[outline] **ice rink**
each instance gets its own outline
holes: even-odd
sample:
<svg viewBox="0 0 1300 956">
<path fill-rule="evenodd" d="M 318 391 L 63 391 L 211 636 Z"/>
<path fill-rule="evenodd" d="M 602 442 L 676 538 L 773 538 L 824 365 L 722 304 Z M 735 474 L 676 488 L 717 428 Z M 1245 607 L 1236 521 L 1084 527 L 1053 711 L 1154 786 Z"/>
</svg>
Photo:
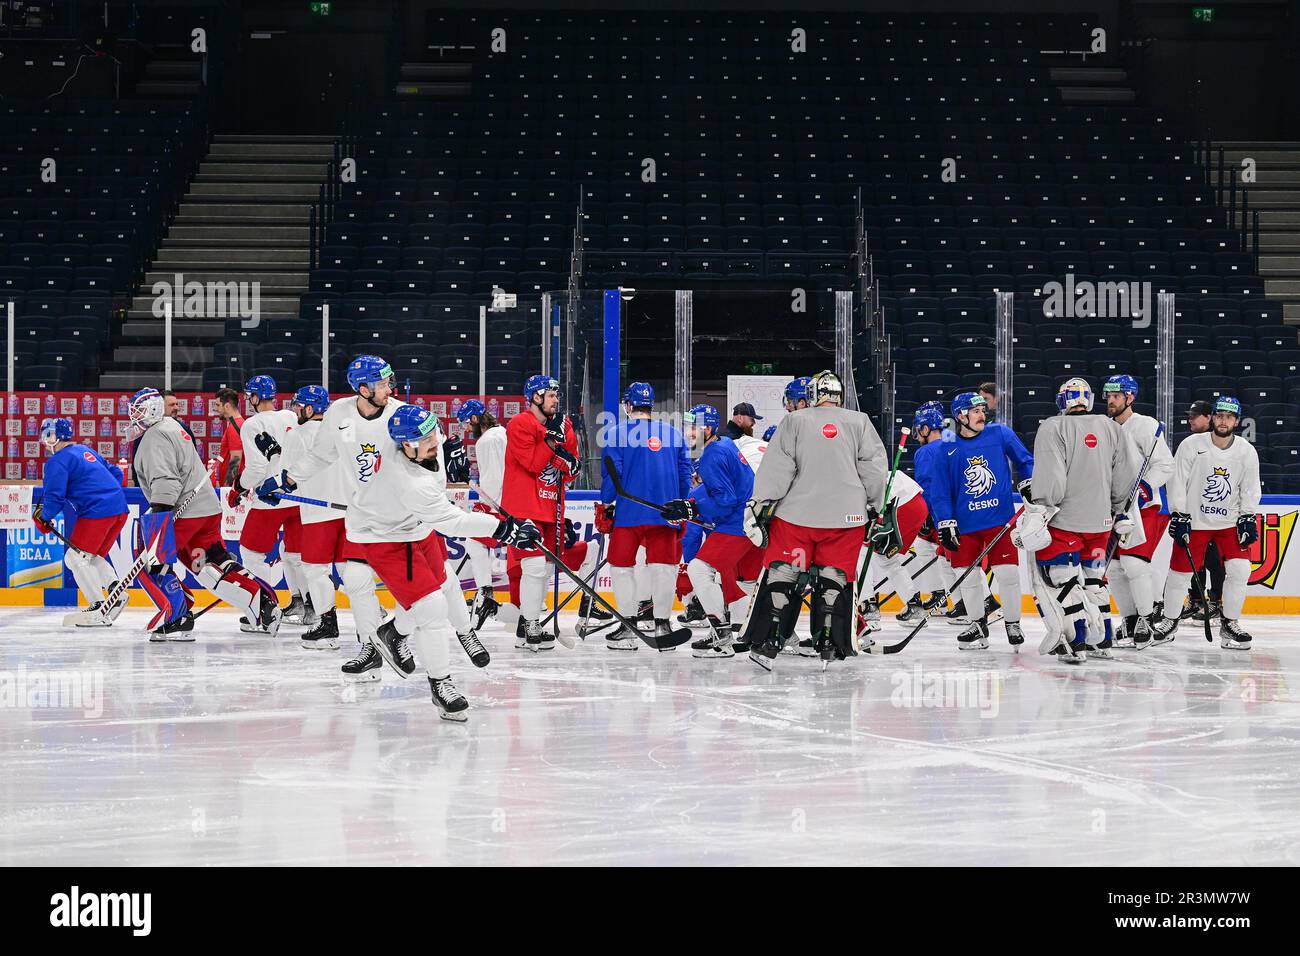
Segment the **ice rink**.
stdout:
<svg viewBox="0 0 1300 956">
<path fill-rule="evenodd" d="M 782 656 L 770 675 L 743 658 L 695 661 L 686 646 L 670 653 L 608 651 L 600 639 L 537 656 L 520 649 L 493 623 L 483 633 L 494 662 L 478 672 L 455 645 L 452 672 L 473 705 L 466 726 L 439 720 L 421 671 L 407 681 L 387 669 L 381 684 L 344 685 L 337 670 L 356 645 L 333 652 L 305 651 L 288 625 L 276 639 L 239 634 L 233 612 L 215 611 L 199 622 L 195 644 L 149 645 L 141 632 L 149 612 L 129 609 L 112 630 L 64 630 L 60 611 L 11 608 L 0 613 L 0 862 L 7 864 L 1102 864 L 1300 864 L 1300 639 L 1300 619 L 1246 618 L 1258 647 L 1247 654 L 1205 644 L 1200 627 L 1185 623 L 1172 645 L 1075 667 L 1037 656 L 1038 622 L 1019 655 L 1012 653 L 998 624 L 990 651 L 959 653 L 953 627 L 935 622 L 900 655 L 859 657 L 823 672 L 820 661 Z M 906 632 L 887 615 L 883 640 L 893 644 Z"/>
</svg>

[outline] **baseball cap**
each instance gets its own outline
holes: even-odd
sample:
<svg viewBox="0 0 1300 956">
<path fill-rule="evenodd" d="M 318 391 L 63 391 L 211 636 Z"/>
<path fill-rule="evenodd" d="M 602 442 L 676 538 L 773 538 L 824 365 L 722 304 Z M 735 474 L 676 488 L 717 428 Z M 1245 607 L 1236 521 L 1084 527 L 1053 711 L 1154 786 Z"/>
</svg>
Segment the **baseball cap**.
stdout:
<svg viewBox="0 0 1300 956">
<path fill-rule="evenodd" d="M 763 417 L 757 414 L 754 407 L 751 403 L 743 402 L 736 405 L 733 409 L 733 416 L 742 415 L 754 418 L 756 420 L 763 420 Z"/>
<path fill-rule="evenodd" d="M 1188 417 L 1207 416 L 1211 416 L 1213 411 L 1211 404 L 1207 401 L 1203 400 L 1196 400 L 1191 403 L 1188 412 Z"/>
</svg>

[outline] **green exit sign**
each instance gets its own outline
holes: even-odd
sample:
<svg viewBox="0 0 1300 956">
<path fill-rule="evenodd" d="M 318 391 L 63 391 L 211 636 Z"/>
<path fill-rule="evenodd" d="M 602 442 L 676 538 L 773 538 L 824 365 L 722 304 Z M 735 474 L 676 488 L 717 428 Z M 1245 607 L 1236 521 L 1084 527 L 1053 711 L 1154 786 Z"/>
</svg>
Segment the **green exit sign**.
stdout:
<svg viewBox="0 0 1300 956">
<path fill-rule="evenodd" d="M 331 13 L 331 8 L 332 4 L 326 0 L 326 2 L 314 2 L 310 3 L 310 9 L 313 14 L 324 16 L 329 16 Z"/>
<path fill-rule="evenodd" d="M 1207 23 L 1213 22 L 1215 18 L 1215 8 L 1211 7 L 1192 7 L 1192 13 L 1193 19 L 1198 22 Z"/>
</svg>

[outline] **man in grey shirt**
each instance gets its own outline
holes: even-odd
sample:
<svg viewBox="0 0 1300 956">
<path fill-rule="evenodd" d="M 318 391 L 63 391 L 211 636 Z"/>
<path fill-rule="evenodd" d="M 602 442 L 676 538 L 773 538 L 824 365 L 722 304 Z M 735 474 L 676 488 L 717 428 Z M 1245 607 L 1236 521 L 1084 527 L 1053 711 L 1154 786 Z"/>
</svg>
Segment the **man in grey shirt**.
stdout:
<svg viewBox="0 0 1300 956">
<path fill-rule="evenodd" d="M 843 386 L 834 372 L 824 371 L 812 377 L 809 387 L 809 407 L 787 417 L 770 443 L 755 478 L 754 497 L 747 510 L 746 529 L 754 543 L 766 548 L 767 567 L 744 638 L 751 648 L 751 660 L 768 670 L 797 619 L 804 586 L 810 582 L 822 608 L 820 619 L 812 622 L 814 642 L 824 661 L 852 655 L 852 586 L 869 519 L 882 504 L 889 467 L 883 443 L 867 415 L 843 408 Z"/>
</svg>

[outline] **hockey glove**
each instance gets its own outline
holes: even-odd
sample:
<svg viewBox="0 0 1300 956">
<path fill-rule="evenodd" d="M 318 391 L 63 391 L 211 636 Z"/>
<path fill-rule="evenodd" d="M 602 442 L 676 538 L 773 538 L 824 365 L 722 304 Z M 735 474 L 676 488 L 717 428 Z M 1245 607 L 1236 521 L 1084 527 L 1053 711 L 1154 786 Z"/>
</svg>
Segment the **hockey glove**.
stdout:
<svg viewBox="0 0 1300 956">
<path fill-rule="evenodd" d="M 674 499 L 665 503 L 662 509 L 662 515 L 668 522 L 693 521 L 698 517 L 699 511 L 696 502 L 691 499 Z"/>
<path fill-rule="evenodd" d="M 1236 532 L 1239 544 L 1243 549 L 1252 545 L 1258 540 L 1258 528 L 1256 516 L 1252 514 L 1239 517 L 1236 523 Z"/>
<path fill-rule="evenodd" d="M 960 533 L 955 520 L 949 519 L 936 524 L 940 543 L 946 551 L 955 552 L 960 548 Z"/>
<path fill-rule="evenodd" d="M 615 502 L 606 503 L 598 502 L 595 506 L 595 527 L 597 532 L 603 534 L 609 534 L 613 531 L 616 506 Z"/>
<path fill-rule="evenodd" d="M 280 503 L 280 492 L 293 490 L 298 486 L 288 477 L 287 472 L 282 472 L 280 479 L 268 478 L 259 485 L 255 492 L 257 498 L 267 504 L 274 505 Z"/>
<path fill-rule="evenodd" d="M 578 543 L 579 537 L 579 525 L 571 519 L 565 517 L 565 533 L 564 544 L 565 550 L 571 549 Z"/>
<path fill-rule="evenodd" d="M 1121 546 L 1126 546 L 1128 540 L 1135 529 L 1135 523 L 1133 519 L 1126 514 L 1120 514 L 1115 516 L 1112 527 L 1112 529 L 1119 541 Z"/>
<path fill-rule="evenodd" d="M 236 478 L 236 483 L 229 490 L 227 496 L 227 505 L 233 509 L 239 506 L 245 492 L 238 486 L 238 481 Z"/>
<path fill-rule="evenodd" d="M 1033 502 L 1031 491 L 1031 479 L 1025 479 L 1017 485 L 1017 489 L 1026 504 Z"/>
<path fill-rule="evenodd" d="M 1138 482 L 1138 490 L 1137 499 L 1140 507 L 1144 507 L 1153 502 L 1155 498 L 1154 492 L 1151 486 L 1145 481 Z"/>
<path fill-rule="evenodd" d="M 511 517 L 502 518 L 492 537 L 502 544 L 512 546 L 520 550 L 534 550 L 541 541 L 541 532 L 531 520 L 520 521 Z"/>
<path fill-rule="evenodd" d="M 1009 534 L 1012 542 L 1016 547 L 1032 553 L 1047 547 L 1052 540 L 1048 524 L 1048 509 L 1039 506 L 1027 505 Z"/>
<path fill-rule="evenodd" d="M 32 520 L 35 527 L 41 534 L 47 535 L 53 533 L 54 529 L 53 524 L 45 520 L 42 513 L 42 509 L 40 503 L 34 507 L 32 514 Z"/>
<path fill-rule="evenodd" d="M 548 441 L 552 438 L 559 444 L 563 444 L 566 436 L 566 425 L 565 416 L 557 414 L 546 421 L 546 429 Z"/>
<path fill-rule="evenodd" d="M 467 483 L 470 479 L 470 469 L 466 450 L 460 438 L 452 436 L 444 441 L 443 446 L 447 481 L 453 483 Z"/>
<path fill-rule="evenodd" d="M 254 444 L 258 449 L 268 460 L 281 454 L 282 449 L 277 440 L 271 434 L 264 432 L 260 432 L 254 436 Z"/>
<path fill-rule="evenodd" d="M 1186 513 L 1171 513 L 1167 531 L 1170 538 L 1177 542 L 1190 543 L 1191 525 L 1191 516 Z"/>
<path fill-rule="evenodd" d="M 756 547 L 765 549 L 768 545 L 769 533 L 768 529 L 774 514 L 776 502 L 770 501 L 760 501 L 752 499 L 747 502 L 743 517 L 743 526 L 745 534 Z"/>
<path fill-rule="evenodd" d="M 545 440 L 555 457 L 559 462 L 566 476 L 572 476 L 577 474 L 579 466 L 578 458 L 565 447 L 555 440 L 552 433 L 548 431 Z"/>
</svg>

